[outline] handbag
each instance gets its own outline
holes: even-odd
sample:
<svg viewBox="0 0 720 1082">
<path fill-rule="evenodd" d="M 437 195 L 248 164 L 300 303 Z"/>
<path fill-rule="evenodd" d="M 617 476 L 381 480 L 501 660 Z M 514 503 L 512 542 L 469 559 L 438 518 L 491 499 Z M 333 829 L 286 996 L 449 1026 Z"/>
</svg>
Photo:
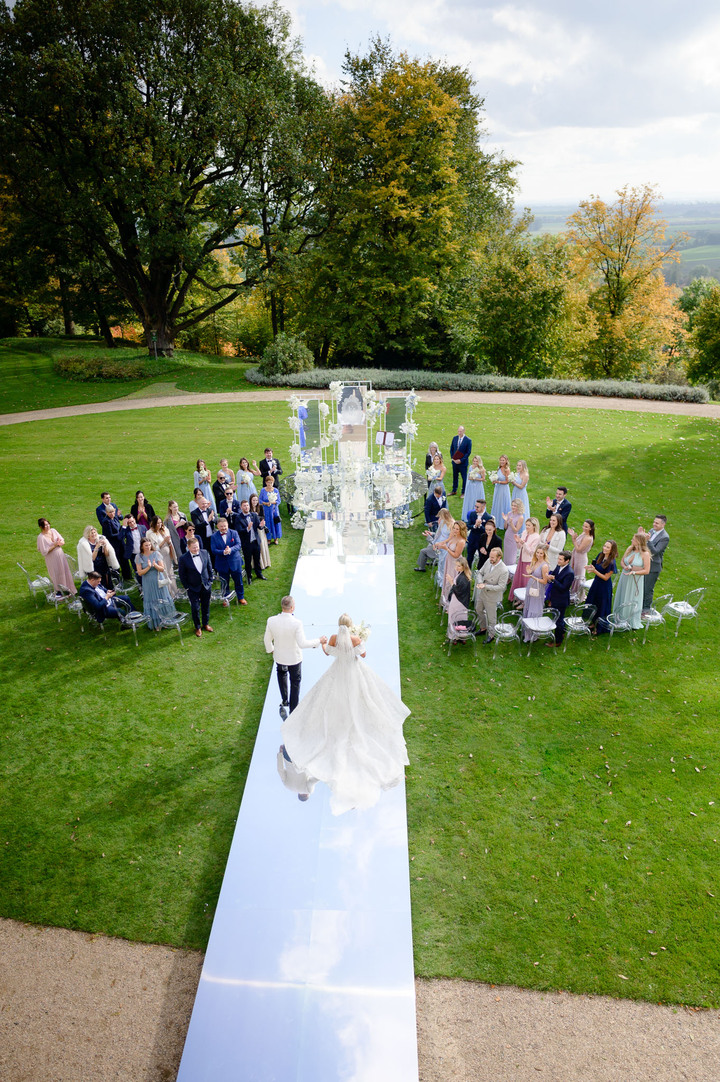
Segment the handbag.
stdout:
<svg viewBox="0 0 720 1082">
<path fill-rule="evenodd" d="M 535 598 L 540 596 L 540 586 L 536 583 L 528 586 L 528 595 Z"/>
</svg>

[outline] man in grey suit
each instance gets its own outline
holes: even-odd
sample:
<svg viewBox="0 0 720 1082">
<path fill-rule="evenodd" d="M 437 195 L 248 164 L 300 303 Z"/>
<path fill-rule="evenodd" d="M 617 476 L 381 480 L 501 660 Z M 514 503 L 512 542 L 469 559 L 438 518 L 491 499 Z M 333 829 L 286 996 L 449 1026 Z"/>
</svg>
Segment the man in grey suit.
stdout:
<svg viewBox="0 0 720 1082">
<path fill-rule="evenodd" d="M 509 572 L 502 559 L 502 549 L 492 547 L 487 560 L 477 573 L 476 578 L 476 593 L 475 606 L 479 621 L 480 629 L 486 632 L 485 644 L 492 643 L 494 636 L 494 631 L 497 620 L 497 610 L 502 601 L 503 594 L 509 578 Z"/>
<path fill-rule="evenodd" d="M 652 605 L 654 589 L 658 578 L 663 566 L 663 554 L 669 542 L 669 537 L 666 531 L 666 515 L 656 515 L 649 533 L 639 526 L 638 533 L 645 536 L 651 557 L 650 571 L 644 578 L 643 612 L 650 610 Z"/>
</svg>

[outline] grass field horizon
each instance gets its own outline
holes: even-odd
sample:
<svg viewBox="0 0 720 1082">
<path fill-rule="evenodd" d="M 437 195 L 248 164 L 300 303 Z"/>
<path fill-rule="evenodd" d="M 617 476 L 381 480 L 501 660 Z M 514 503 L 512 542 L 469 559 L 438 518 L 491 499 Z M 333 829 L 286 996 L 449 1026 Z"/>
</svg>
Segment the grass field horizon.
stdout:
<svg viewBox="0 0 720 1082">
<path fill-rule="evenodd" d="M 448 659 L 428 577 L 411 572 L 422 531 L 395 531 L 402 692 L 413 713 L 405 726 L 410 758 L 407 781 L 416 973 L 717 1007 L 719 962 L 717 635 L 718 513 L 709 488 L 720 465 L 716 421 L 683 417 L 507 406 L 431 405 L 420 400 L 417 455 L 433 437 L 444 447 L 462 421 L 490 469 L 501 450 L 529 459 L 533 514 L 558 483 L 569 485 L 576 527 L 585 515 L 596 519 L 599 541 L 613 535 L 623 549 L 635 528 L 661 510 L 668 515 L 671 541 L 658 590 L 682 596 L 697 584 L 710 588 L 699 619 L 673 633 L 618 638 L 608 654 L 603 643 L 571 643 L 565 656 L 537 648 L 531 658 L 455 650 Z M 206 942 L 271 666 L 261 643 L 264 621 L 290 586 L 301 535 L 285 527 L 284 544 L 274 551 L 270 582 L 252 587 L 247 611 L 217 614 L 216 635 L 197 641 L 141 631 L 141 646 L 111 630 L 105 643 L 66 613 L 59 626 L 49 605 L 36 612 L 15 561 L 43 570 L 35 545 L 37 516 L 46 515 L 73 548 L 106 487 L 124 510 L 139 486 L 159 509 L 170 495 L 187 505 L 195 458 L 256 456 L 271 442 L 284 464 L 290 439 L 285 403 L 178 407 L 39 422 L 2 429 L 3 462 L 13 481 L 0 500 L 0 564 L 7 719 L 2 747 L 0 810 L 0 914 L 14 919 L 202 949 Z"/>
</svg>

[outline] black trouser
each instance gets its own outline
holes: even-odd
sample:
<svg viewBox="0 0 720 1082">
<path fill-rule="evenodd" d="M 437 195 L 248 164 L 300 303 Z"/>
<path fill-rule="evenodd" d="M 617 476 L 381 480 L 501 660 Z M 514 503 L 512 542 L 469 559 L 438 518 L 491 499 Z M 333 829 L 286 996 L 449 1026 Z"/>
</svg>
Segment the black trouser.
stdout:
<svg viewBox="0 0 720 1082">
<path fill-rule="evenodd" d="M 453 483 L 452 490 L 456 493 L 458 485 L 458 476 L 462 476 L 462 492 L 464 495 L 466 486 L 468 467 L 467 460 L 463 464 L 459 464 L 452 463 L 453 475 Z"/>
<path fill-rule="evenodd" d="M 209 587 L 201 587 L 199 592 L 188 590 L 188 596 L 190 601 L 192 617 L 195 628 L 209 624 L 209 615 L 211 592 Z"/>
<path fill-rule="evenodd" d="M 300 662 L 292 665 L 283 665 L 276 662 L 277 677 L 283 705 L 289 705 L 290 713 L 298 706 L 301 677 L 301 673 L 302 663 Z M 290 686 L 288 695 L 288 676 Z"/>
<path fill-rule="evenodd" d="M 229 579 L 232 578 L 238 599 L 242 599 L 244 595 L 243 572 L 242 567 L 238 569 L 232 569 L 222 572 L 218 572 L 222 586 L 222 593 L 224 597 L 229 592 Z"/>
<path fill-rule="evenodd" d="M 567 606 L 566 605 L 561 607 L 556 605 L 557 610 L 559 614 L 555 630 L 555 641 L 557 645 L 560 645 L 563 641 L 565 633 L 565 621 L 564 619 Z"/>
<path fill-rule="evenodd" d="M 247 541 L 242 544 L 244 561 L 248 582 L 251 582 L 251 563 L 256 579 L 262 575 L 262 570 L 260 564 L 260 546 L 259 541 Z"/>
</svg>

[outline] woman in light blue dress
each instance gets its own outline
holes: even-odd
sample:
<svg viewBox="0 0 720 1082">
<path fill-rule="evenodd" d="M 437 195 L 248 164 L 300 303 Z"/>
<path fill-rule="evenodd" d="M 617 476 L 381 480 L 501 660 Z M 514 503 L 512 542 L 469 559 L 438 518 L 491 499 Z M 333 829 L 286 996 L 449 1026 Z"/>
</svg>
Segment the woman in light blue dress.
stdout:
<svg viewBox="0 0 720 1082">
<path fill-rule="evenodd" d="M 160 628 L 162 618 L 171 618 L 178 614 L 170 597 L 168 586 L 159 584 L 164 577 L 165 568 L 161 554 L 153 549 L 151 540 L 143 538 L 136 561 L 136 569 L 141 581 L 143 606 L 143 612 L 151 629 Z"/>
<path fill-rule="evenodd" d="M 446 491 L 444 483 L 444 479 L 447 469 L 443 461 L 442 453 L 437 452 L 432 461 L 431 466 L 427 469 L 426 474 L 428 482 L 428 491 L 434 488 L 436 484 L 440 484 L 444 496 L 446 496 Z"/>
<path fill-rule="evenodd" d="M 545 603 L 545 590 L 548 583 L 549 568 L 547 561 L 547 549 L 540 543 L 535 550 L 532 560 L 526 588 L 526 595 L 523 607 L 523 619 L 541 617 Z M 534 641 L 537 636 L 526 628 L 523 633 L 524 641 L 528 642 Z"/>
<path fill-rule="evenodd" d="M 210 472 L 206 467 L 204 460 L 198 459 L 196 465 L 196 469 L 194 473 L 194 488 L 200 488 L 204 496 L 210 503 L 215 512 L 217 509 L 211 485 L 211 477 Z"/>
<path fill-rule="evenodd" d="M 240 460 L 238 470 L 236 476 L 237 494 L 237 498 L 240 504 L 245 500 L 249 502 L 251 495 L 258 495 L 254 480 L 254 478 L 262 475 L 254 462 L 252 469 L 247 459 L 243 457 Z"/>
<path fill-rule="evenodd" d="M 265 483 L 259 494 L 259 498 L 264 510 L 268 543 L 277 545 L 282 535 L 282 526 L 280 520 L 280 495 L 274 484 L 274 477 L 269 473 L 265 479 Z"/>
<path fill-rule="evenodd" d="M 516 467 L 512 492 L 512 500 L 517 498 L 523 500 L 524 514 L 526 520 L 530 515 L 529 500 L 527 491 L 527 487 L 529 480 L 529 473 L 527 463 L 523 460 L 519 460 Z"/>
<path fill-rule="evenodd" d="M 621 560 L 621 572 L 617 585 L 613 605 L 613 613 L 617 613 L 621 606 L 629 604 L 630 608 L 625 614 L 628 621 L 633 629 L 638 630 L 642 628 L 641 616 L 643 603 L 643 584 L 641 579 L 649 573 L 651 557 L 645 536 L 640 534 L 636 534 Z"/>
<path fill-rule="evenodd" d="M 480 455 L 475 455 L 472 459 L 471 465 L 468 475 L 461 515 L 462 519 L 466 521 L 469 513 L 474 510 L 476 500 L 486 500 L 484 485 L 486 472 Z"/>
<path fill-rule="evenodd" d="M 499 529 L 503 529 L 505 521 L 504 516 L 510 513 L 511 509 L 510 480 L 511 472 L 507 455 L 501 455 L 497 472 L 497 479 L 495 483 L 491 513 Z"/>
</svg>

